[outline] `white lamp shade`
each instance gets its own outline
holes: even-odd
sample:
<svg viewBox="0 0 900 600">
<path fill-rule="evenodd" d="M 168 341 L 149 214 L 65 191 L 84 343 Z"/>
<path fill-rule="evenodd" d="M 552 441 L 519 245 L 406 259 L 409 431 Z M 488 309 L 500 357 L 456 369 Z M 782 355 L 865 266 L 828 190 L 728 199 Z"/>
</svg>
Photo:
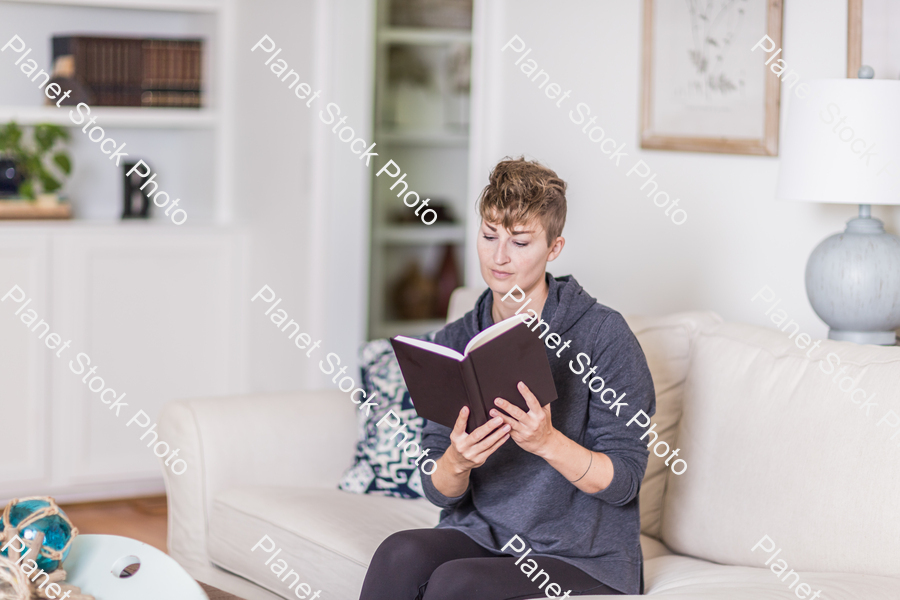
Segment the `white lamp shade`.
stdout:
<svg viewBox="0 0 900 600">
<path fill-rule="evenodd" d="M 835 79 L 806 81 L 809 92 L 805 98 L 792 97 L 782 139 L 777 194 L 780 199 L 830 203 L 865 204 L 900 204 L 900 80 Z"/>
</svg>

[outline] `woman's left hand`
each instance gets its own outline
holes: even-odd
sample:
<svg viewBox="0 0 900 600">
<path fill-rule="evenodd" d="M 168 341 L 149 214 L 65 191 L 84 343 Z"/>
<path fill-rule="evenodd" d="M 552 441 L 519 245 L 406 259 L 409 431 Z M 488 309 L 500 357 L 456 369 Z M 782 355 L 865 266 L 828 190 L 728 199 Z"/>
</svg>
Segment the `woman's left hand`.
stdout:
<svg viewBox="0 0 900 600">
<path fill-rule="evenodd" d="M 552 425 L 550 403 L 542 407 L 536 397 L 523 382 L 518 382 L 518 389 L 523 396 L 529 409 L 527 413 L 511 403 L 501 398 L 495 399 L 495 405 L 505 411 L 509 416 L 495 409 L 490 410 L 491 417 L 499 417 L 511 427 L 510 435 L 514 442 L 526 451 L 540 455 L 553 438 L 556 431 Z"/>
</svg>

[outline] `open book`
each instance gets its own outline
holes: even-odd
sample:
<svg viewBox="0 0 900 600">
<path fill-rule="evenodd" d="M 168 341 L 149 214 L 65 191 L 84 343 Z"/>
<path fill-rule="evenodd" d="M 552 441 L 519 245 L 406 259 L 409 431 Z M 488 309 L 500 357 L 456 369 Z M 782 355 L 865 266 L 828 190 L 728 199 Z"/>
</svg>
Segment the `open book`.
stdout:
<svg viewBox="0 0 900 600">
<path fill-rule="evenodd" d="M 394 337 L 391 341 L 414 406 L 420 417 L 453 428 L 462 406 L 468 406 L 470 410 L 467 427 L 468 433 L 490 420 L 490 412 L 496 398 L 503 398 L 527 412 L 529 408 L 517 387 L 519 381 L 524 382 L 539 400 L 542 406 L 556 399 L 557 395 L 544 343 L 517 317 L 511 317 L 488 328 L 473 337 L 461 354 L 452 349 L 433 343 L 403 336 Z"/>
</svg>

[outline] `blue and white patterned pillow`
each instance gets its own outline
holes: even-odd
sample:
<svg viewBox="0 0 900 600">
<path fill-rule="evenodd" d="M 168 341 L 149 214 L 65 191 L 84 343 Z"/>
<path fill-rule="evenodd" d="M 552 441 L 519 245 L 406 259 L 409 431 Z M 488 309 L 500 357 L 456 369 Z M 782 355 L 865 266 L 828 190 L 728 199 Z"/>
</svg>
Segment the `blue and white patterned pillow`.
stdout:
<svg viewBox="0 0 900 600">
<path fill-rule="evenodd" d="M 415 436 L 411 443 L 421 444 L 421 432 L 426 420 L 417 415 L 389 340 L 383 339 L 367 343 L 360 351 L 361 376 L 367 399 L 377 392 L 377 407 L 366 417 L 366 410 L 358 411 L 358 439 L 354 464 L 344 473 L 338 488 L 352 493 L 384 495 L 411 499 L 423 496 L 419 468 L 414 464 L 418 454 L 409 457 L 397 444 L 403 439 L 403 433 L 390 440 L 392 429 L 386 421 L 380 428 L 375 424 L 391 410 L 407 425 L 407 430 Z M 434 331 L 423 338 L 432 341 L 435 336 Z"/>
</svg>

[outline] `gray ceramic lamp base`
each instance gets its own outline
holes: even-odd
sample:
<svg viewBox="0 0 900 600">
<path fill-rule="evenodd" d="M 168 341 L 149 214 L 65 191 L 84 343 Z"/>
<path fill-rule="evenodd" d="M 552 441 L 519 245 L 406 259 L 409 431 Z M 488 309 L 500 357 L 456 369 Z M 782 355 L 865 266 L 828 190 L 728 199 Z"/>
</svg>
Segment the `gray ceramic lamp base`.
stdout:
<svg viewBox="0 0 900 600">
<path fill-rule="evenodd" d="M 885 232 L 882 221 L 874 218 L 856 218 L 849 221 L 845 232 L 828 237 L 814 250 L 808 261 L 805 278 L 808 297 L 813 308 L 821 319 L 830 326 L 829 339 L 876 345 L 893 345 L 897 342 L 896 329 L 900 328 L 900 237 Z"/>
</svg>

